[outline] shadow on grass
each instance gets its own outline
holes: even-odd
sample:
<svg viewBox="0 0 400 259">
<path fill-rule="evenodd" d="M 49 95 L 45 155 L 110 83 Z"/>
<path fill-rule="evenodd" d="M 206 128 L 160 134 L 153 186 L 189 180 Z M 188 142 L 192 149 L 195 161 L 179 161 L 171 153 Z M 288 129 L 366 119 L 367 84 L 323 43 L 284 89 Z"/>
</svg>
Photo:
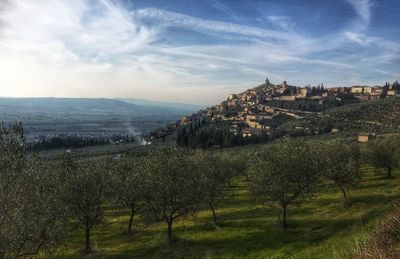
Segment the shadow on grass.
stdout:
<svg viewBox="0 0 400 259">
<path fill-rule="evenodd" d="M 389 203 L 395 200 L 396 199 L 396 195 L 395 194 L 391 195 L 387 195 L 385 196 L 381 194 L 376 193 L 368 194 L 360 194 L 358 193 L 354 195 L 353 196 L 351 191 L 348 198 L 345 202 L 345 207 L 349 208 L 353 205 L 357 204 L 359 205 L 363 204 L 367 204 L 372 207 L 384 204 L 389 202 Z M 337 196 L 341 198 L 320 198 L 313 201 L 313 205 L 317 207 L 327 206 L 332 205 L 338 206 L 343 205 L 344 200 L 343 200 L 341 196 Z"/>
<path fill-rule="evenodd" d="M 384 178 L 388 180 L 389 181 L 381 181 L 385 179 L 383 179 L 378 182 L 376 181 L 372 181 L 367 184 L 364 184 L 356 187 L 355 190 L 360 190 L 374 188 L 378 189 L 383 188 L 388 186 L 388 183 L 390 183 L 390 179 L 388 178 Z"/>
<path fill-rule="evenodd" d="M 232 258 L 262 255 L 266 257 L 278 255 L 282 257 L 294 255 L 318 245 L 339 235 L 347 236 L 355 229 L 361 228 L 365 222 L 373 222 L 388 212 L 390 205 L 398 196 L 392 187 L 399 183 L 396 179 L 392 180 L 385 180 L 381 178 L 371 178 L 355 189 L 350 189 L 350 197 L 344 204 L 339 191 L 332 197 L 331 185 L 319 198 L 308 201 L 289 209 L 289 229 L 285 230 L 280 228 L 278 220 L 279 210 L 274 210 L 258 206 L 245 189 L 237 188 L 240 193 L 225 200 L 223 206 L 217 210 L 217 215 L 221 229 L 217 231 L 211 225 L 211 213 L 203 213 L 192 221 L 196 224 L 181 222 L 175 225 L 174 230 L 180 239 L 174 248 L 168 248 L 165 239 L 166 234 L 165 225 L 148 228 L 136 227 L 132 236 L 127 236 L 122 233 L 126 230 L 127 212 L 120 212 L 110 213 L 110 216 L 116 218 L 111 231 L 107 226 L 96 231 L 94 238 L 99 247 L 108 247 L 103 250 L 99 249 L 94 255 L 85 258 L 217 258 Z M 391 193 L 381 195 L 389 185 Z M 79 258 L 76 253 L 72 256 L 62 258 Z M 326 247 L 325 243 L 321 246 Z"/>
<path fill-rule="evenodd" d="M 141 253 L 152 258 L 159 258 L 163 257 L 172 258 L 217 257 L 232 258 L 244 256 L 261 251 L 267 254 L 279 250 L 284 250 L 287 255 L 293 255 L 304 249 L 311 246 L 325 241 L 341 232 L 349 231 L 354 227 L 361 227 L 362 222 L 376 218 L 380 213 L 374 210 L 362 215 L 361 219 L 356 217 L 339 219 L 294 219 L 289 222 L 290 228 L 285 230 L 281 228 L 276 224 L 271 223 L 271 219 L 257 219 L 235 222 L 237 221 L 225 222 L 222 231 L 226 231 L 226 233 L 213 235 L 214 232 L 208 231 L 208 234 L 200 235 L 196 239 L 180 238 L 177 246 L 173 249 L 166 249 L 164 244 Z M 176 233 L 186 236 L 192 236 L 193 233 L 198 233 L 200 229 L 198 225 L 183 228 L 179 227 L 176 228 Z M 247 227 L 251 225 L 251 230 Z M 141 256 L 133 253 L 132 255 Z"/>
</svg>

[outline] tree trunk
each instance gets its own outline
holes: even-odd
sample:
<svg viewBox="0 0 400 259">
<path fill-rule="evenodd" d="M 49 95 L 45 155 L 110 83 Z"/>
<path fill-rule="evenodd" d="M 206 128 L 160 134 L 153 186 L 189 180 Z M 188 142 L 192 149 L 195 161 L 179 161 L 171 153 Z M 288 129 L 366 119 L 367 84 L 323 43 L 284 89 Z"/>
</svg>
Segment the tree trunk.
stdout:
<svg viewBox="0 0 400 259">
<path fill-rule="evenodd" d="M 387 177 L 390 178 L 392 176 L 391 172 L 391 168 L 389 165 L 388 168 L 386 169 L 388 169 L 387 173 Z"/>
<path fill-rule="evenodd" d="M 173 221 L 172 219 L 167 221 L 168 225 L 168 238 L 167 236 L 168 240 L 167 240 L 168 242 L 168 246 L 171 247 L 173 243 Z"/>
<path fill-rule="evenodd" d="M 131 208 L 131 213 L 129 222 L 128 227 L 128 232 L 126 233 L 130 234 L 132 233 L 132 229 L 133 221 L 135 213 L 135 209 L 133 208 Z"/>
<path fill-rule="evenodd" d="M 85 253 L 87 253 L 87 254 L 92 252 L 91 246 L 90 235 L 90 228 L 88 227 L 86 227 L 85 234 Z"/>
<path fill-rule="evenodd" d="M 282 217 L 283 215 L 282 222 L 282 226 L 285 230 L 288 227 L 287 222 L 287 205 L 282 205 Z"/>
<path fill-rule="evenodd" d="M 344 187 L 340 185 L 339 186 L 343 194 L 345 200 L 346 198 L 347 200 L 347 193 Z"/>
<path fill-rule="evenodd" d="M 215 210 L 212 204 L 209 204 L 210 210 L 212 211 L 213 221 L 214 226 L 217 227 L 217 219 Z"/>
</svg>

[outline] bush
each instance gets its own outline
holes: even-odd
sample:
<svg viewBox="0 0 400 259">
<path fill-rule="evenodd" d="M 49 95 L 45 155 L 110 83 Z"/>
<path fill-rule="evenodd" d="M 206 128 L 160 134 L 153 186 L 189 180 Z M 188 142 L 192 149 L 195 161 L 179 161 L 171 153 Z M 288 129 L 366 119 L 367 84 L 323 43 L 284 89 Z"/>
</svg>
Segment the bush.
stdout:
<svg viewBox="0 0 400 259">
<path fill-rule="evenodd" d="M 360 251 L 358 257 L 361 258 L 400 258 L 400 246 L 399 248 L 400 240 L 400 201 L 394 204 L 392 212 L 386 220 L 378 225 L 375 230 L 373 234 L 366 247 Z"/>
</svg>

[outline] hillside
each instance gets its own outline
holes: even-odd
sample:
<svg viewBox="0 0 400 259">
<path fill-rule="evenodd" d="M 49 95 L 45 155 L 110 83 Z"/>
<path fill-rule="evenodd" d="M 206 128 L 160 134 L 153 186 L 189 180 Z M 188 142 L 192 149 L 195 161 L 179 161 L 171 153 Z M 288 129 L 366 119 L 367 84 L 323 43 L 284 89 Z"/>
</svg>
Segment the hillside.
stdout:
<svg viewBox="0 0 400 259">
<path fill-rule="evenodd" d="M 178 145 L 182 146 L 207 148 L 218 146 L 228 147 L 232 146 L 266 142 L 285 136 L 307 136 L 343 132 L 357 135 L 362 132 L 379 133 L 388 133 L 399 130 L 400 120 L 400 98 L 399 91 L 400 87 L 397 82 L 380 87 L 359 86 L 334 88 L 312 87 L 301 87 L 289 85 L 285 82 L 281 84 L 272 84 L 267 80 L 265 84 L 252 88 L 238 94 L 231 94 L 225 101 L 186 117 L 182 118 L 178 132 Z"/>
<path fill-rule="evenodd" d="M 326 112 L 326 114 L 333 117 L 337 120 L 357 121 L 372 122 L 384 124 L 396 125 L 400 125 L 400 97 L 394 97 L 392 98 L 386 98 L 373 101 L 351 104 L 333 109 Z"/>
<path fill-rule="evenodd" d="M 134 233 L 130 236 L 123 234 L 129 219 L 129 212 L 109 209 L 106 214 L 108 220 L 93 230 L 93 241 L 96 247 L 94 257 L 109 258 L 300 258 L 354 258 L 354 254 L 365 243 L 374 227 L 390 210 L 391 205 L 398 197 L 400 179 L 397 171 L 395 179 L 387 179 L 374 175 L 372 167 L 363 168 L 368 175 L 357 188 L 351 190 L 349 200 L 344 204 L 340 191 L 333 185 L 328 185 L 316 194 L 316 198 L 295 205 L 291 210 L 290 215 L 292 227 L 287 230 L 282 230 L 279 226 L 279 220 L 274 209 L 267 206 L 260 206 L 255 197 L 250 196 L 248 182 L 243 178 L 237 179 L 232 185 L 227 197 L 216 210 L 222 228 L 215 230 L 211 222 L 211 215 L 209 210 L 201 210 L 196 217 L 189 217 L 177 223 L 175 233 L 179 238 L 178 245 L 170 250 L 165 243 L 165 224 L 161 223 L 148 226 L 141 218 L 136 223 Z M 69 258 L 84 258 L 81 254 L 82 244 L 82 231 L 77 230 L 68 240 L 67 244 L 61 250 L 62 257 Z M 231 151 L 237 154 L 245 154 L 249 149 Z"/>
<path fill-rule="evenodd" d="M 103 205 L 104 213 L 101 222 L 93 228 L 92 233 L 93 258 L 352 258 L 367 244 L 378 222 L 384 220 L 391 210 L 391 206 L 399 197 L 399 168 L 395 166 L 392 178 L 385 178 L 363 158 L 361 169 L 364 174 L 359 184 L 349 187 L 347 200 L 343 199 L 340 189 L 330 181 L 322 181 L 313 196 L 301 198 L 291 205 L 289 211 L 289 228 L 285 230 L 279 226 L 280 218 L 278 209 L 268 203 L 260 203 L 260 198 L 252 193 L 248 178 L 244 171 L 232 177 L 224 197 L 219 200 L 216 207 L 218 222 L 218 228 L 213 225 L 210 210 L 203 206 L 198 207 L 195 214 L 188 214 L 176 221 L 174 231 L 177 238 L 176 245 L 169 249 L 165 242 L 165 224 L 149 221 L 146 211 L 139 212 L 134 221 L 133 234 L 126 235 L 126 226 L 131 214 L 128 210 L 118 207 L 109 199 Z M 305 140 L 314 140 L 325 132 L 320 129 L 338 127 L 340 131 L 357 133 L 368 128 L 362 128 L 366 125 L 375 131 L 383 127 L 384 131 L 393 132 L 395 128 L 386 125 L 397 125 L 398 121 L 391 118 L 398 115 L 399 97 L 393 97 L 367 102 L 361 102 L 328 109 L 322 112 L 296 111 L 274 107 L 270 113 L 260 113 L 268 118 L 273 134 L 279 132 L 283 135 L 265 138 L 269 143 L 280 143 L 286 136 L 293 136 L 295 132 L 310 133 Z M 75 102 L 57 103 L 51 100 L 45 105 L 53 107 L 49 115 L 57 114 L 57 109 L 68 109 L 66 116 L 104 115 L 107 120 L 99 123 L 93 121 L 77 123 L 83 130 L 113 131 L 117 127 L 129 127 L 126 123 L 117 124 L 112 113 L 120 112 L 117 116 L 128 116 L 136 107 L 139 112 L 143 107 L 101 99 L 94 101 L 79 100 Z M 153 145 L 143 146 L 131 146 L 127 149 L 121 149 L 117 146 L 106 150 L 94 149 L 81 149 L 79 156 L 80 162 L 91 164 L 96 161 L 111 159 L 113 167 L 122 158 L 150 158 L 152 149 L 173 146 L 171 137 L 167 144 L 160 140 Z M 82 253 L 83 235 L 82 229 L 74 229 L 52 256 L 63 258 L 88 258 Z M 244 147 L 215 148 L 208 152 L 222 155 L 232 161 L 248 163 L 250 154 L 258 150 L 256 145 L 248 145 Z M 220 127 L 231 128 L 231 120 L 214 121 L 207 117 L 206 127 L 200 126 L 200 131 L 211 129 L 212 134 L 218 135 Z M 355 143 L 355 137 L 349 141 L 339 134 L 324 134 L 323 136 L 338 138 L 347 142 Z M 71 131 L 71 125 L 56 123 L 65 127 L 64 132 Z M 185 127 L 196 130 L 192 120 Z M 86 115 L 79 113 L 83 106 L 87 109 Z M 27 102 L 23 106 L 25 110 L 33 104 Z M 107 110 L 116 104 L 116 110 Z M 35 105 L 39 110 L 46 106 Z M 54 161 L 61 152 L 53 155 Z M 362 148 L 367 145 L 356 143 Z M 142 127 L 144 121 L 137 121 Z M 373 114 L 372 111 L 377 111 L 379 115 Z M 40 127 L 46 127 L 50 124 L 44 124 Z"/>
<path fill-rule="evenodd" d="M 400 97 L 394 97 L 390 98 L 384 98 L 377 100 L 365 102 L 361 102 L 345 105 L 327 110 L 321 113 L 307 113 L 296 119 L 295 118 L 278 126 L 278 129 L 282 130 L 289 134 L 296 135 L 308 135 L 318 133 L 318 134 L 331 133 L 333 129 L 336 133 L 341 131 L 346 133 L 355 134 L 367 132 L 380 134 L 387 133 L 391 133 L 399 131 L 400 121 Z"/>
</svg>

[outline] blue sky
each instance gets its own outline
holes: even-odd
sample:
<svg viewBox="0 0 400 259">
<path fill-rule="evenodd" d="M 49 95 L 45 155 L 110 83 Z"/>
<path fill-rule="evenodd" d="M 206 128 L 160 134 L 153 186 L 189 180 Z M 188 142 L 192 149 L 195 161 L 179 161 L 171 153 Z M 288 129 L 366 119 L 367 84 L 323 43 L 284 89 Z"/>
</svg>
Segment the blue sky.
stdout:
<svg viewBox="0 0 400 259">
<path fill-rule="evenodd" d="M 227 94 L 241 91 L 259 84 L 268 76 L 270 81 L 278 83 L 284 80 L 299 86 L 323 83 L 327 86 L 341 86 L 358 84 L 381 85 L 385 82 L 400 79 L 400 0 L 256 0 L 252 1 L 228 0 L 168 0 L 115 1 L 109 0 L 96 1 L 84 0 L 0 0 L 0 96 L 110 97 L 136 97 L 157 100 L 212 104 L 224 99 Z"/>
</svg>

